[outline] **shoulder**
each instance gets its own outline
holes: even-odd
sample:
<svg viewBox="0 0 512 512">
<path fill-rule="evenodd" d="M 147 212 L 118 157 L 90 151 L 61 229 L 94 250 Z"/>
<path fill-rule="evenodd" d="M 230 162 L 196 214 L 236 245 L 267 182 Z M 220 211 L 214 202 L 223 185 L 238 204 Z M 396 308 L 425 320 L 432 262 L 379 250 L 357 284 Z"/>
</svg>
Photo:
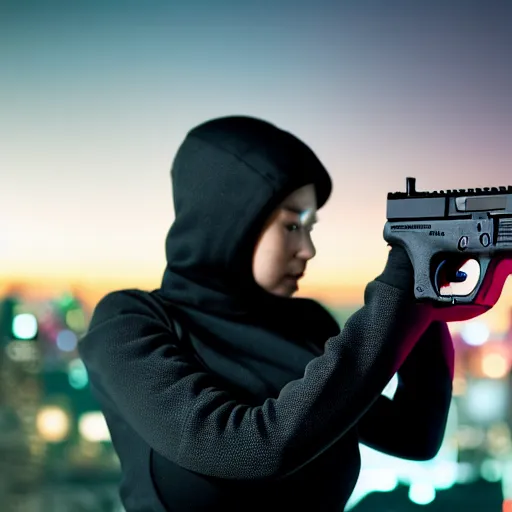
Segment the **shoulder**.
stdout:
<svg viewBox="0 0 512 512">
<path fill-rule="evenodd" d="M 101 298 L 94 308 L 91 320 L 91 324 L 98 324 L 113 317 L 133 315 L 138 315 L 146 317 L 150 317 L 167 323 L 168 315 L 157 295 L 152 291 L 148 291 L 137 289 L 123 289 L 110 292 Z"/>
</svg>

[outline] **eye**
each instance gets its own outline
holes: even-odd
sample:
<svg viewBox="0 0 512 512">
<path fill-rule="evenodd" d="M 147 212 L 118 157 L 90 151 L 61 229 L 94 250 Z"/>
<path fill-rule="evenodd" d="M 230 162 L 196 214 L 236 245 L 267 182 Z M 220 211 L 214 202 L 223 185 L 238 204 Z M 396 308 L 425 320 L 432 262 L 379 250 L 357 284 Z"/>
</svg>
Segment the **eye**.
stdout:
<svg viewBox="0 0 512 512">
<path fill-rule="evenodd" d="M 307 229 L 299 224 L 295 223 L 290 224 L 286 225 L 286 229 L 290 232 L 296 231 L 301 229 L 305 229 L 309 232 L 312 232 L 313 228 L 313 226 L 309 226 Z"/>
</svg>

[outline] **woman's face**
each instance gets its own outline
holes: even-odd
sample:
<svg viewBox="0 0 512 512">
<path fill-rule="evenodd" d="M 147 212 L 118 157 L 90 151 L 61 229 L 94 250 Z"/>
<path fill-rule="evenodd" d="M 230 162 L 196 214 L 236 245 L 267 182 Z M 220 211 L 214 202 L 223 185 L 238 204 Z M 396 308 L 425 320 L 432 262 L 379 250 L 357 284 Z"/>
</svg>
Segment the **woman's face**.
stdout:
<svg viewBox="0 0 512 512">
<path fill-rule="evenodd" d="M 257 242 L 253 258 L 253 273 L 256 283 L 270 293 L 280 296 L 291 297 L 298 289 L 298 280 L 306 268 L 307 262 L 315 256 L 316 252 L 311 237 L 312 226 L 316 221 L 317 206 L 314 185 L 309 184 L 295 191 L 287 197 L 275 211 L 266 224 Z"/>
</svg>

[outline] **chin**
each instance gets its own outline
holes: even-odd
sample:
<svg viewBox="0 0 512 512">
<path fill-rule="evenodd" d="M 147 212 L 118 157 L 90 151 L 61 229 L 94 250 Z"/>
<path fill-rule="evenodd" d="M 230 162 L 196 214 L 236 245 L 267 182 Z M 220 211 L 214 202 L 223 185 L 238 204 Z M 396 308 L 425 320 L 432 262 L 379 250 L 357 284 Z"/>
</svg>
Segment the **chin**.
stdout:
<svg viewBox="0 0 512 512">
<path fill-rule="evenodd" d="M 281 293 L 278 294 L 281 296 L 287 298 L 292 298 L 297 291 L 298 291 L 298 287 L 294 285 L 292 286 L 286 286 Z"/>
</svg>

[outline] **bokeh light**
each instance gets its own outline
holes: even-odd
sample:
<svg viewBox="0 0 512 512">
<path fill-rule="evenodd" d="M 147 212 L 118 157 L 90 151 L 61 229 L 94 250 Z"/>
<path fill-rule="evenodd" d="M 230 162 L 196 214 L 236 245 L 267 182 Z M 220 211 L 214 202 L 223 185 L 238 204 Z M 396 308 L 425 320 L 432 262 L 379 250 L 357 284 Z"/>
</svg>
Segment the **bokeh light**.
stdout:
<svg viewBox="0 0 512 512">
<path fill-rule="evenodd" d="M 85 440 L 93 442 L 110 441 L 110 435 L 106 421 L 102 413 L 98 411 L 84 413 L 79 419 L 78 427 L 80 434 Z"/>
<path fill-rule="evenodd" d="M 36 318 L 33 314 L 27 313 L 19 314 L 14 317 L 12 323 L 12 332 L 14 337 L 18 339 L 26 340 L 30 340 L 34 339 L 37 335 L 38 329 L 38 323 Z"/>
<path fill-rule="evenodd" d="M 485 376 L 495 379 L 499 379 L 504 377 L 508 373 L 509 365 L 507 360 L 504 355 L 498 353 L 492 353 L 485 354 L 482 358 L 482 370 Z"/>
<path fill-rule="evenodd" d="M 488 326 L 484 322 L 480 321 L 475 321 L 467 323 L 462 329 L 461 332 L 461 336 L 465 343 L 472 346 L 478 346 L 482 345 L 487 342 L 490 336 L 490 331 Z"/>
<path fill-rule="evenodd" d="M 76 389 L 82 389 L 86 387 L 88 383 L 88 375 L 85 366 L 81 360 L 77 358 L 69 362 L 68 367 L 68 379 L 70 386 Z"/>
<path fill-rule="evenodd" d="M 70 352 L 74 351 L 77 345 L 78 341 L 78 337 L 73 331 L 69 330 L 61 330 L 57 336 L 56 343 L 59 349 L 66 352 Z"/>
<path fill-rule="evenodd" d="M 408 496 L 411 501 L 416 504 L 422 505 L 426 505 L 434 501 L 436 495 L 436 491 L 434 487 L 431 483 L 427 482 L 420 483 L 414 483 L 410 486 Z"/>
<path fill-rule="evenodd" d="M 60 442 L 66 439 L 70 429 L 70 422 L 68 414 L 61 408 L 56 406 L 47 406 L 40 409 L 37 415 L 36 422 L 37 428 L 40 435 L 46 442 Z"/>
</svg>

